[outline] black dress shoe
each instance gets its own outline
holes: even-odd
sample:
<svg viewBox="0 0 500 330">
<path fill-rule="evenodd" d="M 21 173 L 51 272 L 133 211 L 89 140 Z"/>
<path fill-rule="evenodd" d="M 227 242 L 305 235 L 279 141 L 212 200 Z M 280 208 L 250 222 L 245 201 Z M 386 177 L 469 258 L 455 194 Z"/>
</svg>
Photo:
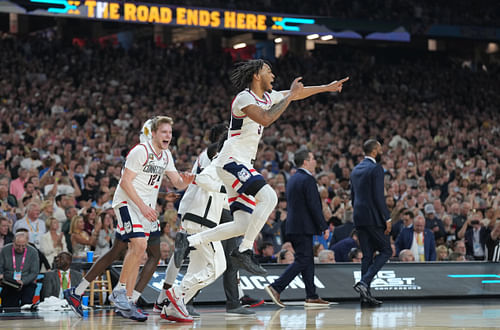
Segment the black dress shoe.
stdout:
<svg viewBox="0 0 500 330">
<path fill-rule="evenodd" d="M 237 248 L 231 252 L 230 256 L 235 264 L 240 268 L 244 269 L 250 273 L 257 275 L 266 275 L 267 271 L 257 262 L 253 256 L 253 252 L 249 249 L 239 253 L 238 248 Z"/>
<path fill-rule="evenodd" d="M 383 302 L 372 297 L 368 299 L 364 298 L 361 298 L 360 301 L 362 307 L 376 307 L 381 306 Z"/>
<path fill-rule="evenodd" d="M 367 299 L 368 300 L 372 297 L 369 291 L 368 287 L 367 287 L 363 284 L 361 282 L 357 282 L 353 287 L 354 290 L 360 294 L 363 299 Z"/>
<path fill-rule="evenodd" d="M 182 232 L 178 232 L 176 235 L 175 241 L 174 258 L 174 263 L 177 268 L 180 268 L 185 258 L 186 254 L 189 250 L 189 242 L 187 238 L 188 236 L 186 233 Z"/>
</svg>

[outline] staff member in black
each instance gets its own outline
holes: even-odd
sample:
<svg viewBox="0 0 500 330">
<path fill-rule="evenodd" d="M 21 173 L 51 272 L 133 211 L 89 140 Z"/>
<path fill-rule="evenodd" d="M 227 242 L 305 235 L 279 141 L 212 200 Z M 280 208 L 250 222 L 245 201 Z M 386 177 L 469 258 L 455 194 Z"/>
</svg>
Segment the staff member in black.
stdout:
<svg viewBox="0 0 500 330">
<path fill-rule="evenodd" d="M 385 202 L 384 191 L 384 171 L 380 164 L 382 153 L 382 149 L 381 145 L 377 140 L 369 139 L 364 143 L 363 147 L 365 159 L 354 168 L 351 174 L 351 194 L 353 209 L 353 220 L 357 231 L 361 249 L 363 253 L 361 272 L 362 276 L 361 280 L 354 285 L 354 289 L 360 294 L 362 304 L 368 304 L 374 306 L 382 304 L 382 302 L 372 297 L 370 290 L 370 284 L 372 280 L 377 273 L 389 259 L 392 253 L 388 234 L 391 232 L 391 224 L 390 213 Z M 380 252 L 374 257 L 376 251 Z"/>
</svg>

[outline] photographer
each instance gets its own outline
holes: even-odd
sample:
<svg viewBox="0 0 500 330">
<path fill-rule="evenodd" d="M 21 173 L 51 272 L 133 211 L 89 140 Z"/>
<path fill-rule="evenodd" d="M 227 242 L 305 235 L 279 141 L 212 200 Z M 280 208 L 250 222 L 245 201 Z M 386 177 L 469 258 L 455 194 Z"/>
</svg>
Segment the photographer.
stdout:
<svg viewBox="0 0 500 330">
<path fill-rule="evenodd" d="M 482 214 L 481 212 L 474 212 L 468 218 L 460 230 L 457 235 L 458 239 L 465 238 L 466 251 L 466 255 L 473 258 L 475 260 L 485 260 L 485 245 L 487 238 L 488 233 L 486 228 L 481 224 Z"/>
</svg>

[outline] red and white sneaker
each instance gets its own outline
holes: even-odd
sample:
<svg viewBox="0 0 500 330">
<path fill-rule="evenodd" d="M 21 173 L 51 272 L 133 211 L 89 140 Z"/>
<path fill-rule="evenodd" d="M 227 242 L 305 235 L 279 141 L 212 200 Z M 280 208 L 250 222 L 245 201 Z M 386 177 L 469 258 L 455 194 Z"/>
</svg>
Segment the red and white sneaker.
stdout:
<svg viewBox="0 0 500 330">
<path fill-rule="evenodd" d="M 176 287 L 173 287 L 166 291 L 167 297 L 170 301 L 169 307 L 171 307 L 176 310 L 178 314 L 184 317 L 189 317 L 189 313 L 184 303 L 183 295 L 179 293 L 179 289 L 176 290 Z"/>
<path fill-rule="evenodd" d="M 193 322 L 193 318 L 190 316 L 181 314 L 174 306 L 173 308 L 173 304 L 169 304 L 168 306 L 164 306 L 161 313 L 161 318 L 170 321 L 187 323 Z"/>
</svg>

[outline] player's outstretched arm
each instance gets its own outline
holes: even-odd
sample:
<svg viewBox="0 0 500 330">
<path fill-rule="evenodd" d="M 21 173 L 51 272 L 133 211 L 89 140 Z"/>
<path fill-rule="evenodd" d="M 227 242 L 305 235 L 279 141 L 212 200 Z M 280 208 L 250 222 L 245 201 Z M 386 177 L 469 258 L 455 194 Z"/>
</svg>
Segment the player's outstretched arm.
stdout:
<svg viewBox="0 0 500 330">
<path fill-rule="evenodd" d="M 265 110 L 260 107 L 256 105 L 250 105 L 242 109 L 243 112 L 254 121 L 266 127 L 276 121 L 286 109 L 292 100 L 293 100 L 301 94 L 304 88 L 303 84 L 299 81 L 303 78 L 301 77 L 294 79 L 290 89 L 287 94 L 279 103 L 273 104 L 269 110 Z"/>
<path fill-rule="evenodd" d="M 304 99 L 308 97 L 319 93 L 328 92 L 341 92 L 344 83 L 349 80 L 349 76 L 338 81 L 334 81 L 330 83 L 325 85 L 313 86 L 308 86 L 303 88 L 302 91 L 292 98 L 292 101 Z M 280 91 L 286 96 L 291 92 L 289 91 Z"/>
</svg>

